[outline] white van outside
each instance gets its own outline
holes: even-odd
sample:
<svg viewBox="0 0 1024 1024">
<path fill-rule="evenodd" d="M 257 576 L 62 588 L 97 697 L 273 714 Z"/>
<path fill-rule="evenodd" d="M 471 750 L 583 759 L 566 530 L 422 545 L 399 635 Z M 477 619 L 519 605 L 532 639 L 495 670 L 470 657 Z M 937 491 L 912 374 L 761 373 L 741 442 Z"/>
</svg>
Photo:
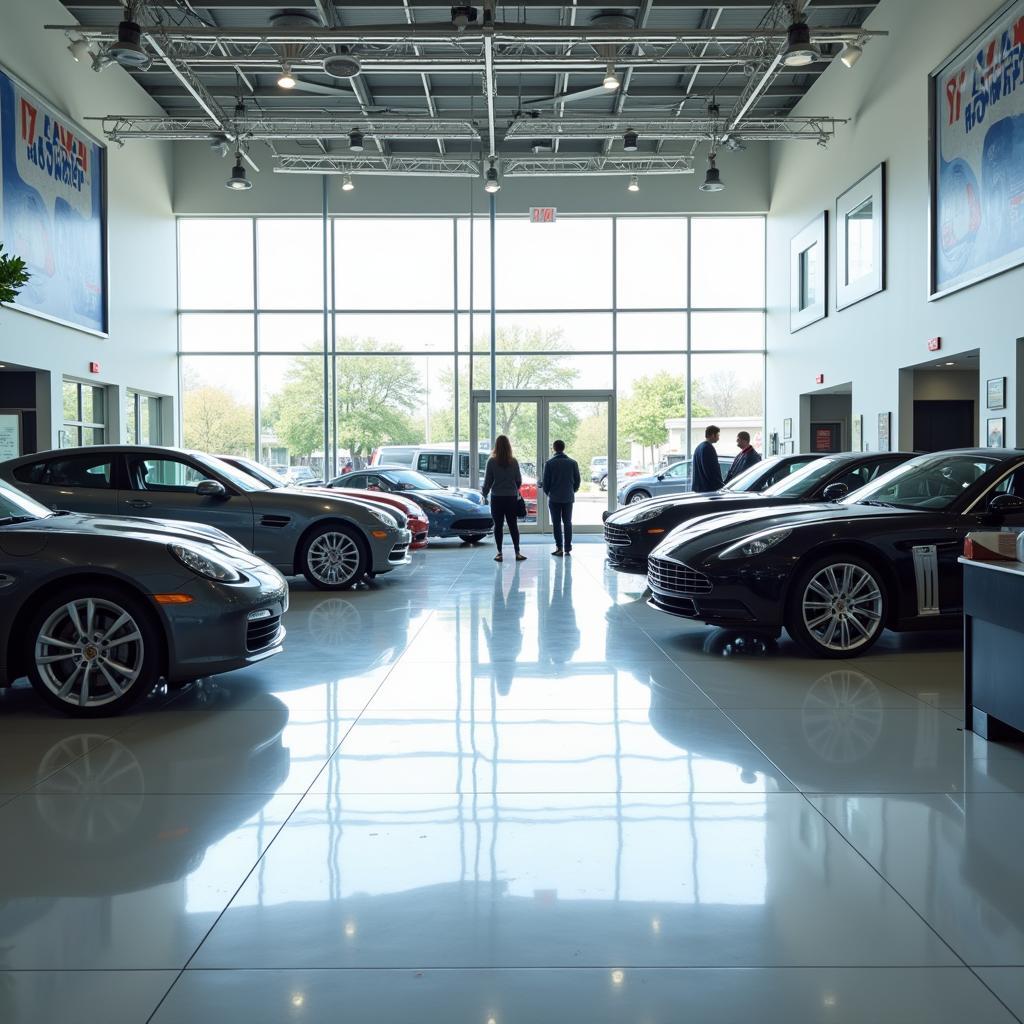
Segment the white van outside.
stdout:
<svg viewBox="0 0 1024 1024">
<path fill-rule="evenodd" d="M 458 478 L 456 482 L 453 471 L 454 445 L 439 445 L 425 446 L 383 445 L 372 454 L 371 465 L 400 465 L 417 471 L 440 484 L 465 489 L 470 488 L 470 452 L 462 449 L 459 453 Z M 482 451 L 477 454 L 479 481 L 482 484 L 489 452 Z"/>
</svg>

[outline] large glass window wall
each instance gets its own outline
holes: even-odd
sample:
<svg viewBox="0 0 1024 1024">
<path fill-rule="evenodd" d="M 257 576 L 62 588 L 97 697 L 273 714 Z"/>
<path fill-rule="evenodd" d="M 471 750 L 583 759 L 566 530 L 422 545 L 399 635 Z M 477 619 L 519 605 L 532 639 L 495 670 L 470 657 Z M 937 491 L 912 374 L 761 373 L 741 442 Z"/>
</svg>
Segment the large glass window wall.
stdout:
<svg viewBox="0 0 1024 1024">
<path fill-rule="evenodd" d="M 309 465 L 317 476 L 367 462 L 381 445 L 450 445 L 469 441 L 470 395 L 491 386 L 490 225 L 485 217 L 332 218 L 326 231 L 320 218 L 182 218 L 179 223 L 180 339 L 182 438 L 185 445 L 213 452 L 253 455 L 280 470 Z M 565 217 L 552 224 L 533 225 L 524 218 L 499 218 L 496 227 L 495 370 L 499 390 L 605 390 L 616 394 L 617 457 L 642 470 L 688 455 L 712 420 L 722 426 L 721 454 L 734 452 L 736 431 L 747 429 L 762 449 L 765 312 L 764 218 L 760 217 L 604 217 Z M 561 426 L 571 449 L 585 463 L 605 435 L 580 404 Z"/>
</svg>

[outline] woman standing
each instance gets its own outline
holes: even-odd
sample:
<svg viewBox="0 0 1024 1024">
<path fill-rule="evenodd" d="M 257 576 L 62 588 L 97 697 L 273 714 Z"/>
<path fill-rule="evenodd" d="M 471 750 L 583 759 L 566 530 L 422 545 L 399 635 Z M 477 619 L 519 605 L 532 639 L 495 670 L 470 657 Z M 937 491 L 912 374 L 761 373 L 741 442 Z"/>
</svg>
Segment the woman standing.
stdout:
<svg viewBox="0 0 1024 1024">
<path fill-rule="evenodd" d="M 517 561 L 526 560 L 520 551 L 520 537 L 517 518 L 517 505 L 522 478 L 518 462 L 514 457 L 509 437 L 500 434 L 495 441 L 494 448 L 487 463 L 482 493 L 485 500 L 490 496 L 490 504 L 494 528 L 494 534 L 497 551 L 495 561 L 502 561 L 503 523 L 507 522 Z"/>
</svg>

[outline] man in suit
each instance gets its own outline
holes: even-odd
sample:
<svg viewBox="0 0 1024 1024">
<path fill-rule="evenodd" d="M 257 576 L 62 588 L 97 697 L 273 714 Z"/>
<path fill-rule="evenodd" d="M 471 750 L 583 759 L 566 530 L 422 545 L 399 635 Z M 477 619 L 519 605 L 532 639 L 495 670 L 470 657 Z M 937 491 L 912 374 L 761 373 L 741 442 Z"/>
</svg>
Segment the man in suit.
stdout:
<svg viewBox="0 0 1024 1024">
<path fill-rule="evenodd" d="M 581 477 L 578 464 L 566 455 L 564 441 L 557 440 L 552 444 L 555 455 L 545 463 L 541 485 L 548 501 L 556 547 L 552 554 L 559 557 L 571 554 L 572 546 L 572 514 L 575 495 L 581 485 Z"/>
<path fill-rule="evenodd" d="M 691 485 L 693 492 L 711 492 L 721 490 L 723 483 L 718 455 L 714 446 L 720 438 L 720 429 L 714 425 L 709 425 L 705 432 L 705 440 L 698 445 L 693 454 L 693 468 Z"/>
<path fill-rule="evenodd" d="M 752 466 L 761 461 L 761 457 L 751 445 L 749 432 L 741 431 L 737 435 L 737 445 L 740 450 L 736 456 L 725 479 L 727 483 L 744 472 Z"/>
</svg>

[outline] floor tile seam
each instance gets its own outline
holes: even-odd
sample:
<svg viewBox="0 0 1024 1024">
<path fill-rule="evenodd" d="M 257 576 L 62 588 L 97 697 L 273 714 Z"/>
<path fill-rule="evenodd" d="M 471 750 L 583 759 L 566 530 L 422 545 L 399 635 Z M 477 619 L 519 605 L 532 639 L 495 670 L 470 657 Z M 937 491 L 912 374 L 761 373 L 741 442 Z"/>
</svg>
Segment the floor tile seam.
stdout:
<svg viewBox="0 0 1024 1024">
<path fill-rule="evenodd" d="M 1013 1019 L 1019 1022 L 1022 1022 L 1022 1017 L 1016 1013 L 978 972 L 973 965 L 967 964 L 968 969 L 977 980 L 992 996 L 999 1004 L 1003 1006 Z"/>
</svg>

